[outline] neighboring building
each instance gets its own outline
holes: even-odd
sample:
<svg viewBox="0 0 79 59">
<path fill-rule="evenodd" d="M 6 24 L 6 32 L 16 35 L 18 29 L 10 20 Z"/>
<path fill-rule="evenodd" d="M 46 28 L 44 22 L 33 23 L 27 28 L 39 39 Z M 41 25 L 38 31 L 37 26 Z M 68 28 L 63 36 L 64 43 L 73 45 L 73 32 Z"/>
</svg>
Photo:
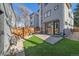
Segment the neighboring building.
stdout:
<svg viewBox="0 0 79 59">
<path fill-rule="evenodd" d="M 22 17 L 18 15 L 16 15 L 16 27 L 25 27 L 25 23 L 24 25 L 25 22 L 23 18 L 24 17 Z"/>
<path fill-rule="evenodd" d="M 14 27 L 15 25 L 15 21 L 16 19 L 14 11 L 11 4 L 7 3 L 0 3 L 0 10 L 4 11 L 3 12 L 2 16 L 1 14 L 0 17 L 0 24 L 1 28 L 0 29 L 1 31 L 0 32 L 2 36 L 0 36 L 0 55 L 5 55 L 6 54 L 10 44 L 9 40 L 10 40 L 9 36 L 7 35 L 11 35 L 10 28 L 9 26 Z"/>
<path fill-rule="evenodd" d="M 26 18 L 23 16 L 16 15 L 16 19 L 17 17 L 16 22 L 16 27 L 21 27 L 21 28 L 26 26 L 30 27 L 30 15 L 29 18 Z"/>
<path fill-rule="evenodd" d="M 28 15 L 24 15 L 25 16 L 22 16 L 21 20 L 24 19 L 22 20 L 26 23 L 24 23 L 26 27 L 30 27 L 30 16 Z"/>
<path fill-rule="evenodd" d="M 39 17 L 37 13 L 32 13 L 30 17 L 30 26 L 35 28 L 39 27 Z"/>
<path fill-rule="evenodd" d="M 60 35 L 65 34 L 67 35 L 71 33 L 71 30 L 69 29 L 73 29 L 74 23 L 74 19 L 73 14 L 71 8 L 71 4 L 67 3 L 41 3 L 43 4 L 39 4 L 39 26 L 41 30 L 41 32 L 48 34 L 55 35 L 59 35 L 62 34 Z"/>
</svg>

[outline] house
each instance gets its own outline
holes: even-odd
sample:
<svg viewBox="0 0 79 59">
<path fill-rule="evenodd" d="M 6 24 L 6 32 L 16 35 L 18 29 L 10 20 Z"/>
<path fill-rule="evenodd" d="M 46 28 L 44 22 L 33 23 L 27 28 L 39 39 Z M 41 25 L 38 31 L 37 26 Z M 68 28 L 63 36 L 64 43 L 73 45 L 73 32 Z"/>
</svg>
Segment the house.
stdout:
<svg viewBox="0 0 79 59">
<path fill-rule="evenodd" d="M 22 16 L 16 15 L 16 27 L 21 27 L 19 28 L 25 27 L 25 20 Z"/>
<path fill-rule="evenodd" d="M 0 55 L 5 55 L 6 54 L 10 44 L 9 40 L 10 40 L 9 34 L 10 35 L 11 35 L 10 28 L 10 27 L 14 27 L 15 26 L 15 22 L 16 18 L 14 11 L 11 4 L 9 3 L 0 3 L 0 10 L 3 12 L 0 16 L 0 28 L 1 26 L 0 31 Z"/>
<path fill-rule="evenodd" d="M 71 4 L 69 3 L 40 3 L 39 6 L 39 25 L 41 32 L 41 33 L 53 35 L 64 35 L 62 34 L 67 35 L 69 35 L 71 33 L 71 29 L 73 29 L 74 24 L 74 20 L 73 13 L 71 9 Z"/>
<path fill-rule="evenodd" d="M 39 17 L 38 13 L 34 13 L 34 11 L 30 16 L 30 26 L 32 30 L 33 33 L 36 33 L 39 29 Z"/>
<path fill-rule="evenodd" d="M 37 13 L 32 13 L 30 17 L 30 26 L 33 27 L 39 27 L 39 18 L 37 17 L 39 17 Z"/>
</svg>

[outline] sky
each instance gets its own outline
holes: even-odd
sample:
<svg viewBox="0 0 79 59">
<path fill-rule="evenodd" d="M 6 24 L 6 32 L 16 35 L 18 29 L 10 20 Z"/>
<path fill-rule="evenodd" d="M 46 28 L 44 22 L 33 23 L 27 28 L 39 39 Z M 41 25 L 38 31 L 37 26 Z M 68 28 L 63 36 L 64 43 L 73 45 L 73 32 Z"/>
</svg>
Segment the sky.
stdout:
<svg viewBox="0 0 79 59">
<path fill-rule="evenodd" d="M 76 10 L 76 7 L 77 3 L 72 3 L 72 9 L 73 13 L 75 8 Z"/>
<path fill-rule="evenodd" d="M 14 10 L 16 13 L 16 14 L 20 15 L 22 13 L 20 9 L 19 8 L 20 5 L 22 5 L 27 8 L 29 9 L 29 14 L 34 13 L 32 12 L 37 12 L 39 8 L 38 4 L 36 3 L 13 3 L 12 5 Z"/>
<path fill-rule="evenodd" d="M 20 9 L 19 8 L 20 5 L 22 5 L 29 9 L 29 14 L 31 14 L 33 12 L 38 12 L 36 11 L 40 8 L 39 7 L 37 3 L 13 3 L 12 5 L 14 10 L 16 13 L 16 14 L 20 15 L 22 13 Z M 76 3 L 72 3 L 72 10 L 74 13 L 74 9 L 75 9 L 77 4 Z"/>
</svg>

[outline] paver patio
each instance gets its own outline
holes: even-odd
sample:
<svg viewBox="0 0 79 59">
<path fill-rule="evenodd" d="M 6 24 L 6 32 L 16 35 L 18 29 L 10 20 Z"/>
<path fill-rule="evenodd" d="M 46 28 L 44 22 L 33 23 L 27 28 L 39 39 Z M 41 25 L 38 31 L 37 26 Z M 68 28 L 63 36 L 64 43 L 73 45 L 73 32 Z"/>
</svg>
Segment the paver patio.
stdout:
<svg viewBox="0 0 79 59">
<path fill-rule="evenodd" d="M 57 37 L 49 35 L 41 34 L 36 34 L 34 35 L 52 44 L 54 44 L 61 40 L 63 38 L 58 36 L 59 37 Z"/>
<path fill-rule="evenodd" d="M 79 41 L 79 32 L 74 32 L 74 33 L 68 36 L 67 38 L 72 40 Z"/>
</svg>

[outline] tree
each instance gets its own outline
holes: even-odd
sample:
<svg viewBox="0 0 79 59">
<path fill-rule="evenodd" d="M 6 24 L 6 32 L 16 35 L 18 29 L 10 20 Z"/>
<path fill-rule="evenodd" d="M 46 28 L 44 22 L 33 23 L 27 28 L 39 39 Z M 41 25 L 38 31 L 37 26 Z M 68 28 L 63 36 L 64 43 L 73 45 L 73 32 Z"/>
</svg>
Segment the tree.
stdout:
<svg viewBox="0 0 79 59">
<path fill-rule="evenodd" d="M 74 25 L 78 27 L 79 27 L 79 2 L 77 5 L 77 8 L 75 9 L 74 16 Z"/>
</svg>

